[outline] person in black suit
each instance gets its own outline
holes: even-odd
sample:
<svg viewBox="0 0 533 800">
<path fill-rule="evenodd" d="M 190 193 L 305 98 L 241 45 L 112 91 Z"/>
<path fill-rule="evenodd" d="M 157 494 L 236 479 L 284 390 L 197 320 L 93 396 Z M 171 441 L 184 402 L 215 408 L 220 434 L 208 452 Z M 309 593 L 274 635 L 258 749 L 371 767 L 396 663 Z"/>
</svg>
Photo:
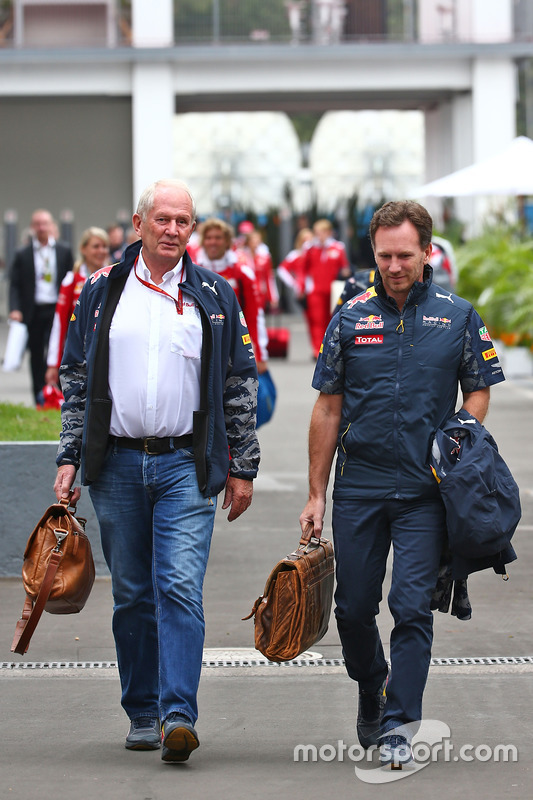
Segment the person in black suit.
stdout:
<svg viewBox="0 0 533 800">
<path fill-rule="evenodd" d="M 33 391 L 36 404 L 39 404 L 39 395 L 44 385 L 47 349 L 60 285 L 67 272 L 73 268 L 73 256 L 69 247 L 56 241 L 53 235 L 54 229 L 54 221 L 49 211 L 42 209 L 33 212 L 31 220 L 32 241 L 27 245 L 17 250 L 12 264 L 9 297 L 10 318 L 25 323 L 28 329 L 28 348 L 30 352 L 30 361 Z"/>
</svg>

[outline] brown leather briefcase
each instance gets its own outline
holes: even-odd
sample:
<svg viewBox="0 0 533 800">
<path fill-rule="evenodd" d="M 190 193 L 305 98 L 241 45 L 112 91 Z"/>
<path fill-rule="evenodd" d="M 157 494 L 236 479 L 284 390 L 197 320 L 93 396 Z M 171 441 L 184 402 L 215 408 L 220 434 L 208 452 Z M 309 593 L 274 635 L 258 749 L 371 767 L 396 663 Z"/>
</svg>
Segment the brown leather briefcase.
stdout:
<svg viewBox="0 0 533 800">
<path fill-rule="evenodd" d="M 255 647 L 271 661 L 279 662 L 292 660 L 320 640 L 325 634 L 328 628 L 332 602 L 334 578 L 334 559 L 332 543 L 326 539 L 312 538 L 308 541 L 302 539 L 297 550 L 278 562 L 268 577 L 263 595 L 257 599 L 250 614 L 244 620 L 254 616 L 255 628 Z"/>
<path fill-rule="evenodd" d="M 21 618 L 17 624 L 11 650 L 22 655 L 27 651 L 31 637 L 44 610 L 53 614 L 77 613 L 83 608 L 92 588 L 95 577 L 95 569 L 89 540 L 84 531 L 85 520 L 75 516 L 75 508 L 71 513 L 68 500 L 63 500 L 47 509 L 29 537 L 24 554 L 22 573 L 23 585 L 26 592 L 26 599 Z"/>
</svg>

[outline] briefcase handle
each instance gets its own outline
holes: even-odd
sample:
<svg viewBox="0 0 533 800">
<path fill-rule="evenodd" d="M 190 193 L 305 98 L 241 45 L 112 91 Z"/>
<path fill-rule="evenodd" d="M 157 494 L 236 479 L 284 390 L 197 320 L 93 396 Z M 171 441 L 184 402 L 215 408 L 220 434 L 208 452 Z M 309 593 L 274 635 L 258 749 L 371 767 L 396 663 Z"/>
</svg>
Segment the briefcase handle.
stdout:
<svg viewBox="0 0 533 800">
<path fill-rule="evenodd" d="M 313 536 L 309 539 L 302 538 L 299 543 L 299 545 L 296 552 L 301 552 L 305 554 L 315 549 L 320 543 L 322 539 Z"/>
<path fill-rule="evenodd" d="M 309 526 L 302 536 L 296 550 L 286 556 L 286 560 L 297 560 L 303 556 L 317 549 L 323 541 L 328 541 L 312 535 L 310 538 L 305 538 L 305 533 L 309 530 Z"/>
<path fill-rule="evenodd" d="M 306 527 L 304 531 L 302 532 L 297 552 L 303 550 L 305 553 L 309 544 L 313 544 L 313 550 L 320 543 L 320 538 L 314 536 L 314 528 L 313 523 L 309 522 Z"/>
<path fill-rule="evenodd" d="M 70 510 L 73 515 L 75 516 L 77 507 L 76 503 L 71 503 L 71 498 L 69 497 L 61 497 L 57 504 L 61 505 Z"/>
</svg>

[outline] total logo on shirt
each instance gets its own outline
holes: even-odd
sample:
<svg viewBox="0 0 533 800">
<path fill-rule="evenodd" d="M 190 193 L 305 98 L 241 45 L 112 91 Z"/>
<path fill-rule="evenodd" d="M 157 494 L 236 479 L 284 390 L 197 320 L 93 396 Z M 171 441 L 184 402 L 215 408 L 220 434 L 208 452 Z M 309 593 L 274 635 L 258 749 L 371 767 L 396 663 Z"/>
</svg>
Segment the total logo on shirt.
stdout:
<svg viewBox="0 0 533 800">
<path fill-rule="evenodd" d="M 383 344 L 384 339 L 383 335 L 379 334 L 373 335 L 356 335 L 354 340 L 355 345 L 379 344 Z"/>
</svg>

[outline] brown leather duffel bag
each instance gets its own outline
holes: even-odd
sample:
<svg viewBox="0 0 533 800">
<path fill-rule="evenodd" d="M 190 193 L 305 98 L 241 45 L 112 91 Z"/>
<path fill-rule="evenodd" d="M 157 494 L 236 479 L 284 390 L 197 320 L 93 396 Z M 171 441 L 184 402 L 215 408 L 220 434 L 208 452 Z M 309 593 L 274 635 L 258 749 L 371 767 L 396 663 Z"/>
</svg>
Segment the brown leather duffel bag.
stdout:
<svg viewBox="0 0 533 800">
<path fill-rule="evenodd" d="M 71 512 L 68 506 L 70 501 L 66 500 L 50 506 L 37 524 L 29 538 L 25 549 L 22 576 L 26 597 L 21 619 L 17 623 L 11 651 L 23 654 L 27 651 L 31 637 L 44 610 L 53 614 L 78 613 L 84 606 L 92 588 L 95 577 L 95 568 L 89 539 L 84 532 L 85 520 L 74 516 L 75 509 Z"/>
<path fill-rule="evenodd" d="M 302 538 L 298 549 L 277 563 L 268 577 L 263 595 L 257 599 L 250 614 L 244 620 L 254 616 L 255 628 L 255 647 L 271 661 L 279 662 L 292 660 L 320 640 L 325 634 L 328 627 L 332 602 L 334 578 L 334 559 L 332 543 L 326 539 L 312 538 L 308 541 Z"/>
</svg>

